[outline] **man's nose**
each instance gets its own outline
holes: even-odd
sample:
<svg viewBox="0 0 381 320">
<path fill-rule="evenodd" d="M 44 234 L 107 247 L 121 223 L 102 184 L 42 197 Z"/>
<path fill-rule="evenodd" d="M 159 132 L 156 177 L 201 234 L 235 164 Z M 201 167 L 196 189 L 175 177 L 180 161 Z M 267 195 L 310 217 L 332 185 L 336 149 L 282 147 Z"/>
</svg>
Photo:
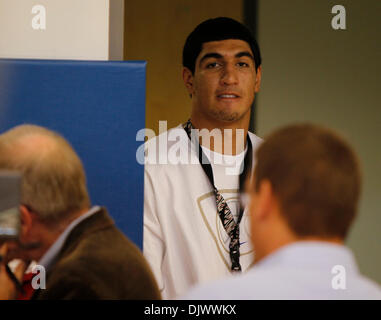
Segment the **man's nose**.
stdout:
<svg viewBox="0 0 381 320">
<path fill-rule="evenodd" d="M 221 84 L 224 85 L 230 85 L 237 84 L 238 82 L 238 77 L 236 67 L 235 69 L 233 65 L 228 64 L 223 68 L 221 78 Z"/>
</svg>

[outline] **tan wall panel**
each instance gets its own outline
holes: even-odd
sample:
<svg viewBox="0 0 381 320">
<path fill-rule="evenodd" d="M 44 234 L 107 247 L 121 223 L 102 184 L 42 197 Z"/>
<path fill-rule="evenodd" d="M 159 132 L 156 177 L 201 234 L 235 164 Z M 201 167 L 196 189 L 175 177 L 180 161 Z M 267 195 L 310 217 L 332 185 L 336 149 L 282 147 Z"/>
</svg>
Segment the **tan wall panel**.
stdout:
<svg viewBox="0 0 381 320">
<path fill-rule="evenodd" d="M 263 70 L 262 87 L 257 99 L 257 133 L 263 136 L 280 126 L 290 123 L 308 121 L 334 128 L 343 134 L 359 154 L 362 163 L 364 179 L 360 210 L 347 243 L 353 249 L 362 271 L 367 275 L 381 282 L 381 212 L 380 207 L 381 183 L 381 150 L 380 145 L 381 125 L 380 90 L 381 58 L 381 43 L 379 39 L 381 1 L 366 0 L 362 1 L 348 0 L 339 3 L 346 7 L 347 29 L 336 31 L 331 28 L 331 9 L 338 2 L 329 0 L 319 1 L 295 0 L 291 1 L 269 0 L 259 0 L 258 38 L 263 58 Z"/>
<path fill-rule="evenodd" d="M 175 126 L 189 117 L 191 104 L 182 80 L 182 49 L 187 35 L 194 29 L 197 24 L 206 19 L 221 16 L 229 16 L 242 22 L 242 0 L 227 0 L 223 1 L 217 0 L 164 0 L 160 1 L 134 0 L 126 0 L 125 7 L 125 60 L 147 60 L 146 126 L 158 132 L 158 120 L 168 120 L 168 128 Z"/>
</svg>

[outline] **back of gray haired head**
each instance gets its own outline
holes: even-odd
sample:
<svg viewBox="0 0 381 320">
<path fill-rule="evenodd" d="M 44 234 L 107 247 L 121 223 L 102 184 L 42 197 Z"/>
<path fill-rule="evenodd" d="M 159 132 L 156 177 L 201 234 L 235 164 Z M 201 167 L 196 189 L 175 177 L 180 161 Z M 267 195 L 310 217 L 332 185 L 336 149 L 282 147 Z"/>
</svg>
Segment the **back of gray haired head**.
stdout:
<svg viewBox="0 0 381 320">
<path fill-rule="evenodd" d="M 34 125 L 19 125 L 0 135 L 0 170 L 19 171 L 22 175 L 22 204 L 26 205 L 42 219 L 58 221 L 62 220 L 70 213 L 89 207 L 90 202 L 87 190 L 85 173 L 80 159 L 68 142 L 56 132 Z"/>
</svg>

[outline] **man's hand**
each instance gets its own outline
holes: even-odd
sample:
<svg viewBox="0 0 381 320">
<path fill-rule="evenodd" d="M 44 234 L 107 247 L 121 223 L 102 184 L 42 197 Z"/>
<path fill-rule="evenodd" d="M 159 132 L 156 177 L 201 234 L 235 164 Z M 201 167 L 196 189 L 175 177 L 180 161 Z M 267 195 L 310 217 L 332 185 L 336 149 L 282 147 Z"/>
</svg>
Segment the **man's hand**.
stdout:
<svg viewBox="0 0 381 320">
<path fill-rule="evenodd" d="M 4 262 L 7 254 L 7 244 L 3 244 L 0 248 L 0 300 L 9 300 L 17 298 L 17 292 L 15 284 L 11 279 L 7 273 L 6 266 Z M 22 261 L 17 267 L 14 273 L 17 279 L 21 282 L 26 268 L 26 264 Z"/>
</svg>

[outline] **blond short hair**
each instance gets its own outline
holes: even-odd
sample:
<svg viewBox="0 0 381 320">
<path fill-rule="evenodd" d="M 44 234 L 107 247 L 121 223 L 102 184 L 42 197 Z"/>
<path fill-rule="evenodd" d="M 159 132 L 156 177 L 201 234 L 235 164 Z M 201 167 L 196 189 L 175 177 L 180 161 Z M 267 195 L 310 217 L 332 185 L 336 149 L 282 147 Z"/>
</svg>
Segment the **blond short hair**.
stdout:
<svg viewBox="0 0 381 320">
<path fill-rule="evenodd" d="M 298 124 L 284 127 L 272 133 L 256 151 L 257 161 L 254 177 L 254 186 L 257 191 L 262 180 L 269 180 L 280 203 L 282 214 L 293 231 L 300 236 L 339 237 L 345 239 L 356 214 L 361 188 L 361 173 L 359 160 L 353 149 L 346 141 L 333 131 L 316 125 L 308 124 Z"/>
<path fill-rule="evenodd" d="M 43 220 L 55 220 L 59 221 L 69 214 L 91 206 L 86 185 L 86 178 L 81 160 L 68 142 L 56 132 L 34 125 L 19 125 L 0 135 L 0 170 L 8 170 L 17 171 L 22 174 L 21 201 L 39 216 Z"/>
</svg>

